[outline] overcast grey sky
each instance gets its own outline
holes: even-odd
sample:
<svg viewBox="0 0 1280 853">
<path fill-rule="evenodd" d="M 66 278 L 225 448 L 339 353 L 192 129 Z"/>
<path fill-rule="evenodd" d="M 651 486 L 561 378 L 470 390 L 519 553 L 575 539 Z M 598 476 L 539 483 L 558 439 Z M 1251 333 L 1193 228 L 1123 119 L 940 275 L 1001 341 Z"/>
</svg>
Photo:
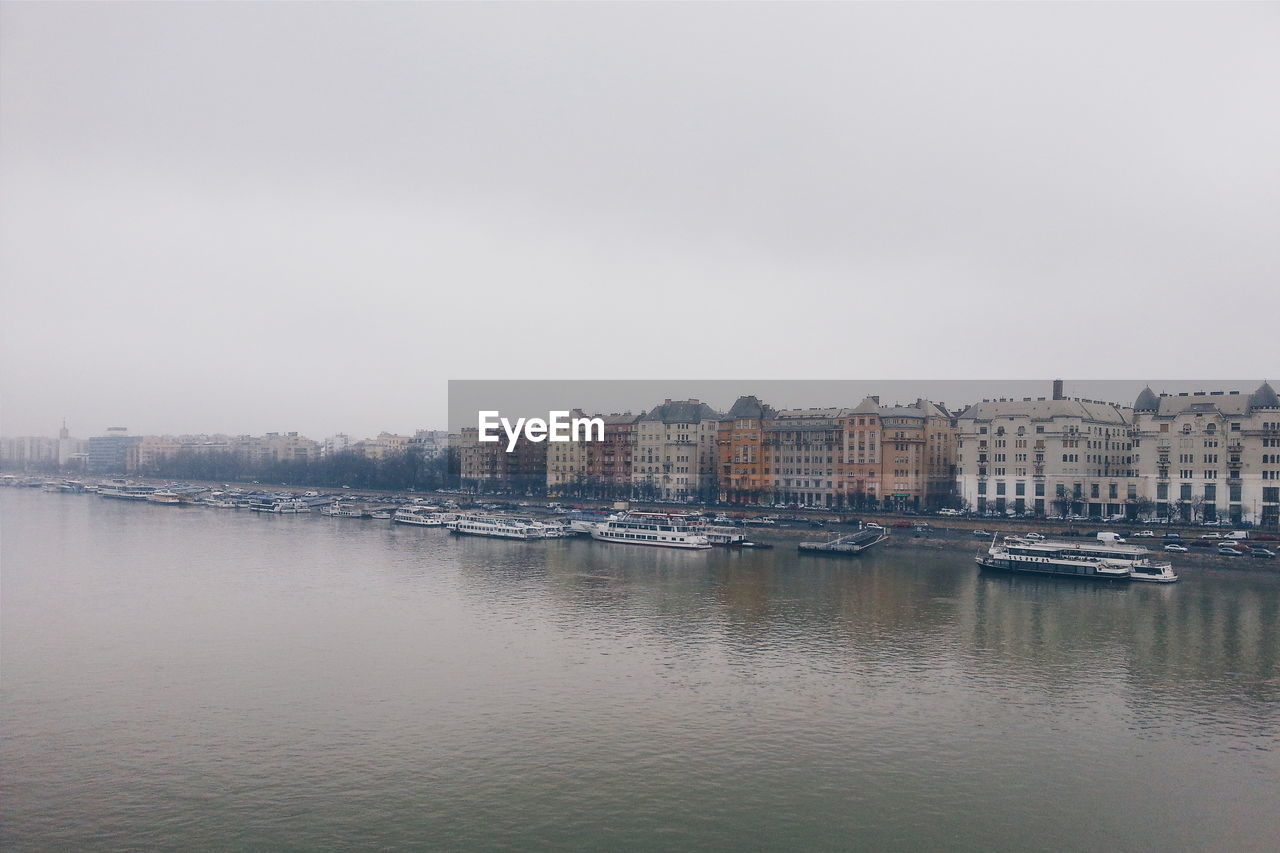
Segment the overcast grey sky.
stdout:
<svg viewBox="0 0 1280 853">
<path fill-rule="evenodd" d="M 1280 375 L 1280 110 L 1280 4 L 578 4 L 2 4 L 0 16 L 0 431 L 51 435 L 64 415 L 80 437 L 120 423 L 139 433 L 296 430 L 315 436 L 444 426 L 447 378 L 873 377 L 1006 378 Z"/>
</svg>

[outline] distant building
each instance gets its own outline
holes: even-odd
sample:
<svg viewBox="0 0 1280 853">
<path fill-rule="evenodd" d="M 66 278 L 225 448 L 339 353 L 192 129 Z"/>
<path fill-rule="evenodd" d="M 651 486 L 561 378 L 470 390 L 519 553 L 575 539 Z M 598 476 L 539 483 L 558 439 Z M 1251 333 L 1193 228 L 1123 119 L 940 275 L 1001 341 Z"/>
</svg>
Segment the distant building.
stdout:
<svg viewBox="0 0 1280 853">
<path fill-rule="evenodd" d="M 632 485 L 636 498 L 682 501 L 700 499 L 713 499 L 718 493 L 716 469 L 718 464 L 717 438 L 721 415 L 709 406 L 696 399 L 674 402 L 668 399 L 639 418 L 635 427 L 635 446 L 632 469 Z"/>
<path fill-rule="evenodd" d="M 753 396 L 741 396 L 718 423 L 717 440 L 718 485 L 721 499 L 731 503 L 760 503 L 773 500 L 773 481 L 766 474 L 764 424 L 775 416 L 776 411 Z"/>
<path fill-rule="evenodd" d="M 0 461 L 8 467 L 21 468 L 57 463 L 59 456 L 59 444 L 54 440 L 46 437 L 24 436 L 0 439 Z"/>
<path fill-rule="evenodd" d="M 411 448 L 417 450 L 424 460 L 436 459 L 447 454 L 449 446 L 449 437 L 447 432 L 442 430 L 417 430 L 410 442 Z"/>
<path fill-rule="evenodd" d="M 109 427 L 104 435 L 89 438 L 87 469 L 90 473 L 101 474 L 121 474 L 129 471 L 129 450 L 139 442 L 142 438 L 128 435 L 127 427 Z"/>
<path fill-rule="evenodd" d="M 1280 400 L 1272 387 L 1265 382 L 1252 393 L 1218 390 L 1157 396 L 1148 386 L 1133 403 L 1133 453 L 1139 479 L 1136 497 L 1145 505 L 1152 502 L 1155 515 L 1187 521 L 1208 521 L 1226 519 L 1234 523 L 1246 521 L 1274 529 L 1280 521 Z"/>
<path fill-rule="evenodd" d="M 956 477 L 961 498 L 977 512 L 1031 512 L 1038 515 L 1073 513 L 1094 516 L 1126 514 L 1126 503 L 1136 499 L 1137 489 L 1131 426 L 1132 411 L 1117 404 L 1062 396 L 1060 384 L 1056 383 L 1053 398 L 991 399 L 970 406 L 957 416 L 957 440 Z"/>
</svg>

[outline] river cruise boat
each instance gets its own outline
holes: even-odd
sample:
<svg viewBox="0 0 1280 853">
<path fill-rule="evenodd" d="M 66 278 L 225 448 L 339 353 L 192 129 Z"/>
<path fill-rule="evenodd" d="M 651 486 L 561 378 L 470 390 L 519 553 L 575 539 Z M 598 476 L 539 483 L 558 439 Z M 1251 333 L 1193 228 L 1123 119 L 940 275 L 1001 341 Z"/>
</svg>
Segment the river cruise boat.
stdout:
<svg viewBox="0 0 1280 853">
<path fill-rule="evenodd" d="M 444 524 L 454 534 L 525 540 L 539 540 L 548 538 L 543 524 L 526 519 L 480 513 L 465 513 Z"/>
<path fill-rule="evenodd" d="M 298 514 L 309 513 L 312 507 L 304 501 L 293 499 L 257 498 L 250 501 L 249 509 L 256 512 L 260 512 L 280 514 Z"/>
<path fill-rule="evenodd" d="M 320 511 L 324 514 L 335 517 L 360 518 L 368 517 L 370 513 L 363 505 L 350 501 L 336 501 Z"/>
<path fill-rule="evenodd" d="M 156 489 L 150 486 L 132 483 L 122 480 L 113 480 L 108 482 L 103 482 L 98 485 L 97 493 L 101 496 L 110 498 L 145 501 Z"/>
<path fill-rule="evenodd" d="M 442 527 L 455 518 L 454 514 L 444 513 L 433 507 L 415 506 L 417 507 L 405 507 L 397 510 L 392 517 L 393 522 L 403 524 L 427 527 Z"/>
<path fill-rule="evenodd" d="M 980 567 L 995 570 L 1024 573 L 1063 576 L 1099 580 L 1133 580 L 1167 583 L 1179 580 L 1168 562 L 1153 560 L 1145 547 L 1114 542 L 1061 542 L 1008 537 L 1002 542 L 993 541 L 988 550 L 977 555 L 976 561 Z"/>
<path fill-rule="evenodd" d="M 662 547 L 704 550 L 712 547 L 709 538 L 703 533 L 703 525 L 695 523 L 685 516 L 660 513 L 636 512 L 623 512 L 596 526 L 592 533 L 594 539 L 601 541 Z"/>
<path fill-rule="evenodd" d="M 153 492 L 147 496 L 147 500 L 152 503 L 167 505 L 178 505 L 181 501 L 179 495 L 171 490 L 162 489 Z"/>
</svg>

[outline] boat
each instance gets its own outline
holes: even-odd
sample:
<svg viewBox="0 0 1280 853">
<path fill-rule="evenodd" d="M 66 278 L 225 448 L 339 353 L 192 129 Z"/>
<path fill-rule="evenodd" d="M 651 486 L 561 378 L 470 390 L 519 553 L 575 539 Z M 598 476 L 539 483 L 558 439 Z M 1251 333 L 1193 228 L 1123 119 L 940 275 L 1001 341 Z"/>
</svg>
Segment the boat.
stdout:
<svg viewBox="0 0 1280 853">
<path fill-rule="evenodd" d="M 700 531 L 708 540 L 711 545 L 727 547 L 734 546 L 740 546 L 747 540 L 744 532 L 736 528 L 709 524 L 693 521 L 693 526 L 699 527 Z"/>
<path fill-rule="evenodd" d="M 1096 580 L 1134 580 L 1150 582 L 1169 583 L 1179 580 L 1168 562 L 1152 560 L 1148 548 L 1111 541 L 1075 543 L 1007 537 L 1000 543 L 994 539 L 986 552 L 976 555 L 976 562 L 982 568 L 1012 572 L 1073 577 Z"/>
<path fill-rule="evenodd" d="M 676 548 L 704 550 L 712 547 L 709 539 L 702 531 L 702 525 L 682 515 L 644 512 L 622 512 L 605 522 L 597 524 L 591 536 L 598 541 Z"/>
<path fill-rule="evenodd" d="M 858 555 L 886 540 L 888 535 L 885 529 L 865 527 L 851 533 L 836 536 L 824 542 L 802 542 L 797 545 L 800 552 L 850 556 Z"/>
<path fill-rule="evenodd" d="M 147 500 L 153 503 L 165 505 L 178 505 L 180 502 L 180 497 L 176 492 L 166 489 L 161 489 L 153 492 L 147 496 Z"/>
<path fill-rule="evenodd" d="M 768 543 L 751 541 L 747 540 L 741 543 L 740 547 L 747 549 L 759 549 L 763 550 L 768 549 L 773 549 L 775 545 Z"/>
<path fill-rule="evenodd" d="M 399 508 L 392 517 L 393 522 L 403 524 L 428 527 L 442 527 L 457 516 L 453 514 L 444 513 L 433 507 L 419 506 Z"/>
<path fill-rule="evenodd" d="M 600 511 L 580 510 L 570 512 L 562 516 L 562 525 L 567 523 L 570 535 L 591 535 L 597 525 L 607 522 L 611 517 L 611 513 Z"/>
<path fill-rule="evenodd" d="M 388 509 L 376 509 L 370 513 L 370 518 L 378 520 L 391 520 L 393 516 L 392 512 Z"/>
<path fill-rule="evenodd" d="M 547 538 L 545 534 L 544 525 L 530 520 L 483 513 L 463 513 L 443 525 L 455 534 L 526 540 L 539 540 Z"/>
<path fill-rule="evenodd" d="M 250 501 L 249 509 L 256 512 L 283 514 L 296 514 L 309 513 L 312 509 L 306 502 L 295 499 L 280 499 L 269 497 L 265 498 L 257 498 Z"/>
<path fill-rule="evenodd" d="M 110 480 L 112 481 L 99 483 L 97 493 L 101 496 L 111 498 L 133 500 L 146 500 L 157 489 L 153 487 L 134 483 L 124 480 Z"/>
<path fill-rule="evenodd" d="M 334 517 L 365 518 L 369 516 L 369 512 L 362 505 L 349 501 L 335 501 L 320 511 L 324 514 Z"/>
</svg>

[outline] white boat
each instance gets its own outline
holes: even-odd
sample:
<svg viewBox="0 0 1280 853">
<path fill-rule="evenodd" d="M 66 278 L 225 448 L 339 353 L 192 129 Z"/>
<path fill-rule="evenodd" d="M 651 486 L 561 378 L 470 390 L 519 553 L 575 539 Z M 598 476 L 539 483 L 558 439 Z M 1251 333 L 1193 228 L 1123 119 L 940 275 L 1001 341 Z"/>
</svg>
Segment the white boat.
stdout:
<svg viewBox="0 0 1280 853">
<path fill-rule="evenodd" d="M 1098 580 L 1133 580 L 1168 583 L 1179 580 L 1168 562 L 1152 560 L 1146 547 L 1110 542 L 1064 542 L 1008 537 L 1002 542 L 993 541 L 987 552 L 978 554 L 975 561 L 983 568 L 1013 572 L 1074 577 Z"/>
<path fill-rule="evenodd" d="M 147 496 L 147 500 L 153 503 L 167 505 L 178 505 L 180 501 L 179 495 L 172 491 L 165 489 L 161 489 L 153 492 Z"/>
<path fill-rule="evenodd" d="M 123 480 L 112 480 L 108 482 L 103 482 L 98 485 L 97 493 L 101 496 L 110 498 L 134 500 L 145 500 L 155 491 L 154 487 L 137 484 Z"/>
<path fill-rule="evenodd" d="M 465 513 L 444 524 L 453 534 L 470 535 L 526 540 L 543 539 L 547 538 L 544 529 L 545 525 L 525 519 L 479 513 Z"/>
<path fill-rule="evenodd" d="M 634 512 L 623 512 L 596 526 L 592 533 L 593 538 L 599 541 L 662 547 L 703 550 L 712 547 L 708 537 L 701 532 L 701 526 L 685 516 L 662 513 Z"/>
<path fill-rule="evenodd" d="M 432 507 L 415 506 L 398 509 L 392 517 L 393 522 L 403 524 L 427 527 L 444 527 L 446 523 L 455 519 L 456 515 L 442 512 Z"/>
<path fill-rule="evenodd" d="M 363 518 L 368 516 L 369 512 L 365 509 L 363 505 L 348 501 L 336 501 L 320 511 L 324 514 L 335 517 Z"/>
<path fill-rule="evenodd" d="M 279 514 L 299 514 L 311 512 L 311 506 L 304 501 L 293 499 L 280 500 L 267 498 L 268 499 L 257 499 L 251 502 L 249 507 L 252 511 Z"/>
<path fill-rule="evenodd" d="M 706 525 L 702 528 L 702 532 L 706 537 L 712 546 L 737 546 L 743 544 L 746 540 L 745 533 L 733 527 L 726 526 Z"/>
</svg>

